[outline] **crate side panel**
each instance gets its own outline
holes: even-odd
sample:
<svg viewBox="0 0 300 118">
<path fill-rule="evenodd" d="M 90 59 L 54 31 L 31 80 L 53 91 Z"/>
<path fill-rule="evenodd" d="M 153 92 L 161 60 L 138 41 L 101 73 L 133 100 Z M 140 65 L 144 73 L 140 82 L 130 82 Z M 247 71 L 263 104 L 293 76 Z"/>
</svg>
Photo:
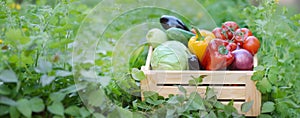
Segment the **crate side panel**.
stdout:
<svg viewBox="0 0 300 118">
<path fill-rule="evenodd" d="M 251 76 L 248 76 L 248 78 L 246 82 L 247 82 L 246 85 L 246 102 L 249 102 L 253 100 L 254 102 L 252 107 L 249 112 L 246 113 L 246 116 L 258 116 L 260 114 L 261 102 L 261 94 L 257 89 L 254 81 L 251 80 Z"/>
<path fill-rule="evenodd" d="M 227 99 L 225 100 L 230 99 L 245 100 L 245 87 L 230 87 L 214 86 L 216 87 L 210 86 L 213 88 L 214 88 L 217 95 L 218 100 Z M 158 86 L 156 90 L 159 90 L 155 92 L 158 92 L 160 96 L 168 97 L 169 94 L 174 94 L 174 95 L 178 94 L 182 94 L 184 93 L 180 92 L 177 86 Z M 184 87 L 187 91 L 188 95 L 192 92 L 196 91 L 203 97 L 205 94 L 206 88 L 205 86 L 197 87 L 196 89 L 196 86 L 184 86 Z"/>
<path fill-rule="evenodd" d="M 189 81 L 200 76 L 201 75 L 205 75 L 207 76 L 203 78 L 203 82 L 200 84 L 246 84 L 246 80 L 248 75 L 244 73 L 203 73 L 179 73 L 181 72 L 175 73 L 171 73 L 167 71 L 165 72 L 150 72 L 149 76 L 157 81 L 158 84 L 189 84 Z"/>
</svg>

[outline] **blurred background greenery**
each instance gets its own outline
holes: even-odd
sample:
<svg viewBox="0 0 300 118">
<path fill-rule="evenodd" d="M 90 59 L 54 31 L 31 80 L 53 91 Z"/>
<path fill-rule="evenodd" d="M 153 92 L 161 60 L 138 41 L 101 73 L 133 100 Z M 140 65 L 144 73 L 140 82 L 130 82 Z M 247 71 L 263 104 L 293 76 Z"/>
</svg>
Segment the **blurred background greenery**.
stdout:
<svg viewBox="0 0 300 118">
<path fill-rule="evenodd" d="M 1 43 L 0 60 L 0 116 L 7 117 L 100 117 L 108 116 L 115 117 L 124 117 L 129 115 L 142 117 L 141 114 L 145 116 L 164 116 L 169 113 L 174 116 L 180 114 L 173 109 L 181 106 L 168 106 L 168 100 L 160 97 L 156 95 L 146 102 L 141 100 L 138 96 L 130 95 L 127 90 L 132 90 L 139 93 L 139 82 L 132 78 L 132 73 L 128 71 L 124 78 L 114 78 L 110 77 L 112 69 L 110 63 L 112 60 L 113 52 L 110 48 L 116 46 L 115 43 L 122 34 L 124 29 L 128 26 L 143 22 L 144 19 L 139 16 L 148 15 L 151 21 L 156 19 L 160 16 L 152 14 L 167 13 L 171 13 L 166 10 L 155 10 L 147 9 L 137 10 L 133 12 L 137 16 L 133 17 L 124 15 L 112 25 L 105 35 L 108 40 L 106 50 L 97 52 L 97 57 L 94 61 L 95 65 L 83 63 L 77 65 L 85 71 L 74 72 L 71 57 L 72 45 L 82 22 L 89 22 L 89 19 L 84 20 L 94 8 L 102 0 L 1 0 L 0 16 L 0 37 Z M 242 27 L 249 27 L 262 42 L 262 47 L 258 54 L 260 65 L 255 74 L 253 79 L 259 83 L 257 87 L 263 94 L 262 104 L 263 104 L 261 117 L 299 117 L 300 111 L 300 94 L 294 94 L 300 92 L 299 81 L 299 34 L 298 32 L 300 24 L 299 5 L 299 1 L 295 0 L 254 0 L 250 1 L 246 0 L 198 0 L 204 7 L 214 20 L 217 26 L 221 26 L 224 21 L 235 21 Z M 133 58 L 132 67 L 138 68 L 145 63 L 145 58 L 147 51 L 147 46 L 137 49 L 137 58 Z M 84 79 L 85 76 L 91 77 L 94 71 L 98 71 L 97 76 L 109 80 L 104 87 L 103 82 L 95 81 L 86 81 L 82 84 L 76 85 L 74 81 L 78 79 Z M 187 111 L 180 117 L 197 116 L 197 111 Z M 194 16 L 198 18 L 197 14 L 190 12 L 186 16 Z M 77 94 L 81 92 L 86 97 L 83 97 Z M 125 19 L 130 22 L 121 22 Z M 185 9 L 190 10 L 188 5 Z"/>
</svg>

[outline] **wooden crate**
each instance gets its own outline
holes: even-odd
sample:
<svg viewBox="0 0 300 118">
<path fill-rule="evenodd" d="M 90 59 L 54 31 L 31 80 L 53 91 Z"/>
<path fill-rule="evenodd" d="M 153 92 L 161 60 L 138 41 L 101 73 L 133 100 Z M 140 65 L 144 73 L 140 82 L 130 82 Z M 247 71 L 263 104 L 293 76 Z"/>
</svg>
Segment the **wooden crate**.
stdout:
<svg viewBox="0 0 300 118">
<path fill-rule="evenodd" d="M 243 113 L 247 116 L 257 116 L 260 114 L 261 100 L 261 93 L 256 89 L 255 82 L 251 81 L 251 77 L 255 71 L 193 71 L 187 70 L 181 71 L 155 70 L 151 70 L 150 65 L 150 61 L 153 49 L 151 46 L 149 49 L 146 65 L 141 68 L 141 69 L 145 74 L 147 78 L 141 81 L 142 98 L 144 101 L 143 91 L 153 91 L 158 92 L 159 95 L 166 97 L 170 94 L 182 94 L 178 89 L 178 87 L 172 85 L 180 85 L 187 89 L 187 92 L 190 93 L 196 91 L 202 96 L 204 96 L 205 92 L 207 86 L 214 88 L 217 95 L 218 100 L 225 104 L 226 104 L 233 99 L 235 101 L 234 106 L 241 114 L 242 112 L 240 110 L 242 103 L 252 101 L 253 99 L 254 103 L 250 111 Z M 189 86 L 189 80 L 194 79 L 191 77 L 198 77 L 201 75 L 207 75 L 203 80 L 202 85 L 196 86 Z M 254 66 L 257 66 L 257 59 L 255 56 L 254 61 Z"/>
</svg>

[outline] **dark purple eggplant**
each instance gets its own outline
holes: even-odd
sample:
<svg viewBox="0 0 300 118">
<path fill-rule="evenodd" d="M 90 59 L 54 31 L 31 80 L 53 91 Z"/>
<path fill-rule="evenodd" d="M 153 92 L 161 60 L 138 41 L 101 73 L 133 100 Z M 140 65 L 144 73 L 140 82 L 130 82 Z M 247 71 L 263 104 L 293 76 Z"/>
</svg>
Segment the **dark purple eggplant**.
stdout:
<svg viewBox="0 0 300 118">
<path fill-rule="evenodd" d="M 187 31 L 190 31 L 188 28 L 181 20 L 174 16 L 164 15 L 162 17 L 161 15 L 160 22 L 161 24 L 164 29 L 166 30 L 173 27 L 179 28 Z"/>
<path fill-rule="evenodd" d="M 191 55 L 188 60 L 189 68 L 189 70 L 202 70 L 203 69 L 200 65 L 199 59 L 198 59 L 196 55 Z"/>
</svg>

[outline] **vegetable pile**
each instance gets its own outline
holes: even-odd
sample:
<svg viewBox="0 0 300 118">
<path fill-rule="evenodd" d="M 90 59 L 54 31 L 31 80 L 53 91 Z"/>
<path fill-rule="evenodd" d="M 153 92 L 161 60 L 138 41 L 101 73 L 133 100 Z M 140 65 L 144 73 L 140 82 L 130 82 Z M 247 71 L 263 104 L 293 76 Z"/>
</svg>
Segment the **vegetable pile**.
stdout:
<svg viewBox="0 0 300 118">
<path fill-rule="evenodd" d="M 236 23 L 232 21 L 228 21 L 223 23 L 221 27 L 218 27 L 210 31 L 203 29 L 199 29 L 194 27 L 190 30 L 182 21 L 174 16 L 164 15 L 160 18 L 160 22 L 162 26 L 166 31 L 165 32 L 161 30 L 156 28 L 149 31 L 147 35 L 147 41 L 150 45 L 154 47 L 154 50 L 151 61 L 151 66 L 153 70 L 222 70 L 253 70 L 253 60 L 254 56 L 258 51 L 260 47 L 260 41 L 253 34 L 250 30 L 246 28 L 242 28 Z"/>
</svg>

